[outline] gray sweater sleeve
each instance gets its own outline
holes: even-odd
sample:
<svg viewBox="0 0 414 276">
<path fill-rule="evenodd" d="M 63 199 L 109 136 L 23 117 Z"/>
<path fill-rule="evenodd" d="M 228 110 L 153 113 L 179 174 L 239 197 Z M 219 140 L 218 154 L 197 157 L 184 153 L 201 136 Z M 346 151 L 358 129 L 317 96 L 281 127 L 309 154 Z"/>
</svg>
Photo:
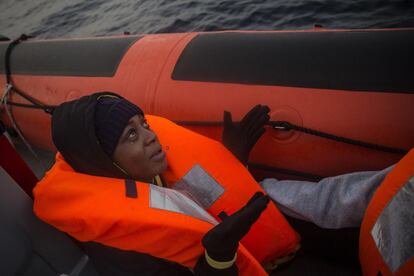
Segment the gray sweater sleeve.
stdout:
<svg viewBox="0 0 414 276">
<path fill-rule="evenodd" d="M 391 171 L 392 166 L 380 171 L 357 172 L 331 177 L 325 178 L 318 182 L 283 180 L 279 181 L 275 179 L 265 179 L 260 183 L 270 197 L 274 200 L 280 211 L 289 216 L 312 222 L 323 228 L 327 228 L 336 229 L 348 227 L 359 227 L 361 223 L 366 208 L 373 194 L 385 177 Z"/>
</svg>

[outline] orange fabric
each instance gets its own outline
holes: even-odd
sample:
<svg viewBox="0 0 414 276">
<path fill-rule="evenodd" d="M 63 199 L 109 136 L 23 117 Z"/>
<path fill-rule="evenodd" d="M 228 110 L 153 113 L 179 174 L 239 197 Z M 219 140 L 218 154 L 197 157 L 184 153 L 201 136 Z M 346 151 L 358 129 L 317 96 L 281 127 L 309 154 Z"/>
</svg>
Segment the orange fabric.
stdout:
<svg viewBox="0 0 414 276">
<path fill-rule="evenodd" d="M 264 192 L 245 167 L 220 143 L 179 126 L 166 119 L 156 116 L 146 115 L 150 127 L 154 130 L 167 153 L 169 168 L 164 176 L 169 185 L 173 184 L 187 173 L 195 163 L 200 165 L 218 182 L 227 190 L 207 211 L 217 218 L 219 213 L 223 211 L 230 215 L 239 209 L 258 191 Z M 293 230 L 284 217 L 277 209 L 275 205 L 271 203 L 241 242 L 259 262 L 272 261 L 279 257 L 285 256 L 293 252 L 299 242 L 299 235 Z"/>
<path fill-rule="evenodd" d="M 411 257 L 394 275 L 390 270 L 384 261 L 371 235 L 371 232 L 374 225 L 384 209 L 401 188 L 414 174 L 414 149 L 412 149 L 395 167 L 387 176 L 377 190 L 368 206 L 361 226 L 359 255 L 362 267 L 363 273 L 366 276 L 377 276 L 379 271 L 384 275 L 393 275 L 404 276 L 413 275 L 414 269 L 414 257 Z"/>
<path fill-rule="evenodd" d="M 161 210 L 149 207 L 149 188 L 150 184 L 137 182 L 138 198 L 126 198 L 125 193 L 125 185 L 123 180 L 86 175 L 75 172 L 63 159 L 60 154 L 57 154 L 56 163 L 43 179 L 38 183 L 34 190 L 35 199 L 34 204 L 34 211 L 38 217 L 80 241 L 93 241 L 117 248 L 145 253 L 182 264 L 188 267 L 194 267 L 197 260 L 205 251 L 200 241 L 204 235 L 213 225 L 198 219 L 183 214 Z M 241 275 L 268 275 L 261 266 L 241 244 L 239 247 L 237 263 Z"/>
</svg>

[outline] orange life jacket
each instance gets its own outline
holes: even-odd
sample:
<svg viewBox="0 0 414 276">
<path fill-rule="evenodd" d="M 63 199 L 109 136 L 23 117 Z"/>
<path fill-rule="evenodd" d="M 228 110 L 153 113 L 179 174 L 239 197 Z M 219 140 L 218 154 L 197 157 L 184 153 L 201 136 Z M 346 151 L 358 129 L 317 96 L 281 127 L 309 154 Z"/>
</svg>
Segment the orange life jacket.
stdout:
<svg viewBox="0 0 414 276">
<path fill-rule="evenodd" d="M 378 188 L 368 206 L 361 226 L 359 255 L 364 275 L 368 276 L 387 275 L 399 275 L 403 276 L 414 275 L 414 148 L 395 166 Z"/>
<path fill-rule="evenodd" d="M 81 241 L 95 241 L 110 246 L 126 250 L 133 250 L 180 263 L 193 268 L 197 259 L 203 252 L 200 238 L 217 223 L 218 215 L 223 211 L 230 215 L 241 208 L 256 191 L 263 191 L 244 166 L 220 143 L 176 125 L 167 119 L 154 116 L 146 116 L 151 127 L 157 135 L 165 150 L 169 166 L 163 176 L 171 189 L 136 181 L 137 198 L 125 197 L 125 180 L 86 175 L 75 172 L 63 159 L 59 153 L 53 167 L 34 189 L 35 199 L 34 211 L 40 218 Z M 300 238 L 273 204 L 269 205 L 242 241 L 238 255 L 237 264 L 243 275 L 261 275 L 265 273 L 260 264 L 293 253 L 298 244 Z"/>
</svg>

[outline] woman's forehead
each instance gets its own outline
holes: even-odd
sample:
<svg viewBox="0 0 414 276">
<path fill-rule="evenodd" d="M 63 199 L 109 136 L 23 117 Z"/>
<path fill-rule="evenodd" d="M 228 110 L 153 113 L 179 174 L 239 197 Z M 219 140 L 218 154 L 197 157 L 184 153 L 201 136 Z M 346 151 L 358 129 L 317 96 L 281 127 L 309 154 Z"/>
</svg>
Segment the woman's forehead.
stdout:
<svg viewBox="0 0 414 276">
<path fill-rule="evenodd" d="M 128 124 L 131 124 L 135 122 L 142 122 L 140 121 L 144 120 L 144 116 L 140 114 L 135 114 L 137 115 L 132 116 L 128 122 Z"/>
</svg>

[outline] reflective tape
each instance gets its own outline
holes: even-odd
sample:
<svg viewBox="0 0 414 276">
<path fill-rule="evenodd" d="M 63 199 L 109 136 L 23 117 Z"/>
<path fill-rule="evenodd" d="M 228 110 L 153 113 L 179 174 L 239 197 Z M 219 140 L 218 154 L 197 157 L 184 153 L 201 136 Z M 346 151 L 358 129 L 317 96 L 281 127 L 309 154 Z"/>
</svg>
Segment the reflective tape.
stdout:
<svg viewBox="0 0 414 276">
<path fill-rule="evenodd" d="M 385 262 L 388 266 L 392 273 L 394 273 L 414 255 L 414 175 L 408 181 L 398 192 L 382 212 L 375 224 L 371 232 L 372 237 L 375 242 L 377 247 Z"/>
<path fill-rule="evenodd" d="M 154 185 L 150 185 L 150 207 L 173 212 L 184 214 L 210 223 L 214 225 L 218 223 L 216 219 L 212 216 L 195 202 L 185 195 L 178 191 L 171 189 Z"/>
<path fill-rule="evenodd" d="M 224 188 L 199 165 L 197 164 L 192 167 L 188 173 L 173 186 L 173 189 L 180 191 L 187 195 L 195 201 L 202 207 L 207 210 L 224 192 Z"/>
</svg>

